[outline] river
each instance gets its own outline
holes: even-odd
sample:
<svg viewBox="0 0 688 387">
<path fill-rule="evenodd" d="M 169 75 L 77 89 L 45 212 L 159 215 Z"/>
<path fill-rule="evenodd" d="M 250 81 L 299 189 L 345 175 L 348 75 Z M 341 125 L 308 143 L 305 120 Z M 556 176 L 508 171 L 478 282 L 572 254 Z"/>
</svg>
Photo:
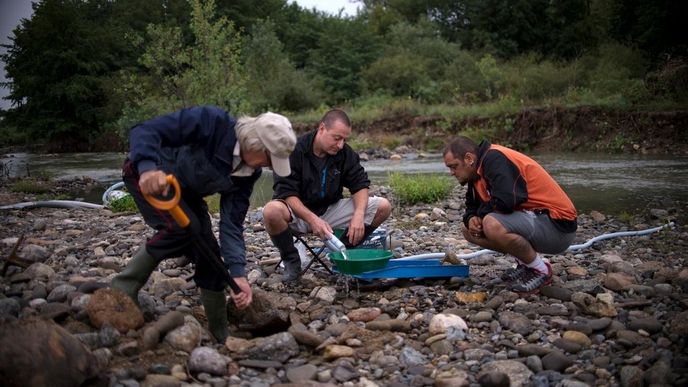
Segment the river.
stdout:
<svg viewBox="0 0 688 387">
<path fill-rule="evenodd" d="M 543 165 L 562 186 L 570 196 L 581 214 L 595 210 L 608 214 L 633 213 L 651 208 L 688 209 L 688 157 L 656 155 L 634 155 L 624 154 L 616 155 L 585 153 L 536 154 L 530 155 Z M 3 154 L 0 163 L 4 176 L 46 175 L 58 179 L 69 179 L 87 175 L 103 184 L 94 190 L 83 194 L 83 199 L 99 204 L 103 190 L 120 179 L 120 167 L 125 157 L 124 153 L 33 154 L 26 153 Z M 374 184 L 386 184 L 388 173 L 395 172 L 416 174 L 439 173 L 448 173 L 439 154 L 423 158 L 410 156 L 400 161 L 375 160 L 363 163 Z M 264 174 L 255 187 L 252 202 L 252 206 L 262 206 L 272 195 L 272 176 L 269 172 Z"/>
</svg>

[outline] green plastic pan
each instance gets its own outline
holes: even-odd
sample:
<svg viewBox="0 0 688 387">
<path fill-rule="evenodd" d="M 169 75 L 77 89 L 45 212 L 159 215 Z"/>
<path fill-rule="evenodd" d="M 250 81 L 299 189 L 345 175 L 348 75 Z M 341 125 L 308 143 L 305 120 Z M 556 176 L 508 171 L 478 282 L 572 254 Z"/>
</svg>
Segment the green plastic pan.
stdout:
<svg viewBox="0 0 688 387">
<path fill-rule="evenodd" d="M 343 274 L 353 275 L 384 268 L 394 253 L 388 250 L 368 249 L 351 249 L 347 251 L 348 259 L 345 259 L 341 252 L 332 252 L 328 253 L 328 257 L 335 266 L 337 271 Z"/>
</svg>

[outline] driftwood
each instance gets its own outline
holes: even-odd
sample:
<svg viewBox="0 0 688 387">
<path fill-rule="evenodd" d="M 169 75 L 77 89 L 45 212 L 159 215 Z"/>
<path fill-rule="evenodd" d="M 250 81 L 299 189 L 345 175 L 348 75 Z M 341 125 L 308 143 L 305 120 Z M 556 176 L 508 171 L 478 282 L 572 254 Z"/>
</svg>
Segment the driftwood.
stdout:
<svg viewBox="0 0 688 387">
<path fill-rule="evenodd" d="M 0 275 L 5 276 L 8 269 L 10 265 L 12 265 L 24 268 L 28 268 L 28 267 L 35 262 L 22 258 L 17 255 L 17 252 L 24 240 L 24 234 L 21 234 L 11 251 L 9 255 L 5 260 L 0 271 Z"/>
</svg>

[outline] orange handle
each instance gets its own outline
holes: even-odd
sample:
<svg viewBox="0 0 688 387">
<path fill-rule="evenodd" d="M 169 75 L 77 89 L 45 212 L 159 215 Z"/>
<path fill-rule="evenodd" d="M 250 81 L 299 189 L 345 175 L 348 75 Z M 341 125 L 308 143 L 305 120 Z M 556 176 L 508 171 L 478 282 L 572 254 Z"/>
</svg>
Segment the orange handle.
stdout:
<svg viewBox="0 0 688 387">
<path fill-rule="evenodd" d="M 161 210 L 167 210 L 170 214 L 181 227 L 187 227 L 191 221 L 178 204 L 181 197 L 181 189 L 179 183 L 174 175 L 167 175 L 166 177 L 167 183 L 174 187 L 174 197 L 168 200 L 160 200 L 151 195 L 145 194 L 144 195 L 145 200 L 154 207 Z"/>
</svg>

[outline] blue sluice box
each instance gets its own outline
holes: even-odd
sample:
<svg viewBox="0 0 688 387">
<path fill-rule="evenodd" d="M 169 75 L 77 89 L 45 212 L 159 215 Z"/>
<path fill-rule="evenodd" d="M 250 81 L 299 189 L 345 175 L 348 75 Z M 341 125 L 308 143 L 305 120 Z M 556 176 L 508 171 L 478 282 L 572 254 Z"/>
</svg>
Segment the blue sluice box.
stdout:
<svg viewBox="0 0 688 387">
<path fill-rule="evenodd" d="M 440 259 L 408 260 L 400 260 L 390 259 L 385 267 L 353 275 L 353 277 L 363 279 L 400 278 L 428 278 L 433 277 L 437 278 L 448 277 L 468 277 L 469 273 L 469 265 L 442 265 Z"/>
</svg>

